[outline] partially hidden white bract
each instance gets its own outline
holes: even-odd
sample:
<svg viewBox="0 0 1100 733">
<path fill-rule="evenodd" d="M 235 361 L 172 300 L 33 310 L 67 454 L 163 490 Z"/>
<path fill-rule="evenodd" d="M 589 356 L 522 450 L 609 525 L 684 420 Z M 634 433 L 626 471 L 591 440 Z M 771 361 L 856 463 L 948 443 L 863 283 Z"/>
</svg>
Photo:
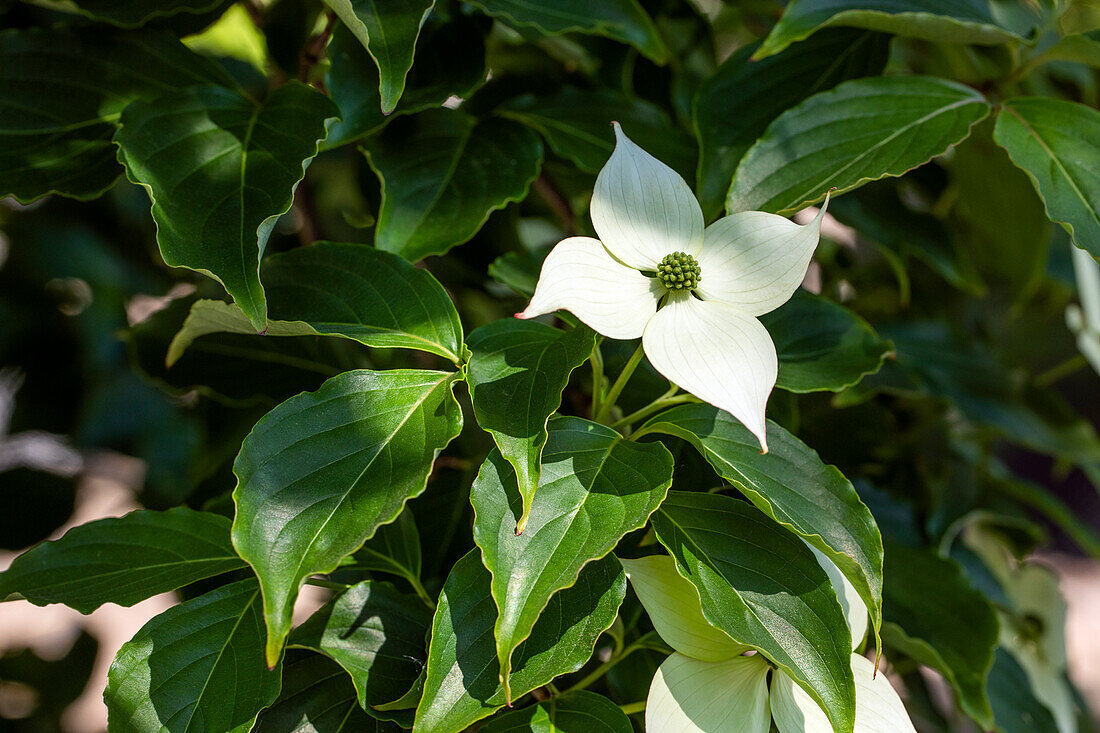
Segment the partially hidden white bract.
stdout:
<svg viewBox="0 0 1100 733">
<path fill-rule="evenodd" d="M 632 560 L 620 559 L 629 580 L 659 635 L 673 649 L 688 656 L 705 661 L 721 661 L 737 656 L 748 650 L 748 646 L 736 642 L 722 631 L 709 623 L 703 615 L 698 590 L 677 572 L 674 559 L 666 555 L 656 555 Z"/>
<path fill-rule="evenodd" d="M 695 659 L 676 652 L 661 665 L 653 679 L 647 700 L 646 717 L 646 733 L 768 733 L 771 716 L 768 709 L 767 673 L 769 668 L 767 662 L 757 655 L 735 657 L 724 661 L 712 662 Z"/>
</svg>

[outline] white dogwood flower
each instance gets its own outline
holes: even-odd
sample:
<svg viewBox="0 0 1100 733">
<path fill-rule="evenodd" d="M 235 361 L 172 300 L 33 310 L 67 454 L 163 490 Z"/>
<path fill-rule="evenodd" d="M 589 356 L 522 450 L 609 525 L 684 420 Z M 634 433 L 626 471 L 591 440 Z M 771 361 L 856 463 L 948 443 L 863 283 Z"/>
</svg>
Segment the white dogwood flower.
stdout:
<svg viewBox="0 0 1100 733">
<path fill-rule="evenodd" d="M 660 666 L 651 684 L 646 707 L 646 730 L 683 733 L 767 733 L 774 726 L 781 733 L 834 733 L 829 718 L 817 702 L 782 669 L 773 669 L 763 654 L 744 654 L 751 648 L 732 639 L 705 619 L 697 589 L 677 571 L 675 562 L 670 556 L 655 555 L 632 560 L 620 560 L 633 587 L 660 637 L 675 650 Z M 854 652 L 850 657 L 855 687 L 854 733 L 916 733 L 900 697 L 884 674 L 876 674 L 873 662 Z M 853 650 L 859 646 L 867 630 L 867 609 L 854 589 L 826 556 L 814 550 L 815 556 L 830 577 L 849 626 Z"/>
<path fill-rule="evenodd" d="M 598 176 L 591 202 L 590 216 L 599 239 L 572 236 L 558 243 L 546 258 L 531 304 L 517 317 L 530 318 L 565 308 L 603 336 L 618 339 L 642 338 L 644 352 L 654 367 L 674 384 L 736 417 L 757 436 L 765 452 L 765 406 L 777 379 L 778 359 L 771 337 L 757 317 L 785 303 L 800 286 L 817 243 L 827 201 L 814 221 L 802 227 L 778 215 L 753 211 L 731 214 L 706 227 L 700 206 L 683 177 L 633 143 L 614 122 L 617 141 L 614 152 Z"/>
</svg>

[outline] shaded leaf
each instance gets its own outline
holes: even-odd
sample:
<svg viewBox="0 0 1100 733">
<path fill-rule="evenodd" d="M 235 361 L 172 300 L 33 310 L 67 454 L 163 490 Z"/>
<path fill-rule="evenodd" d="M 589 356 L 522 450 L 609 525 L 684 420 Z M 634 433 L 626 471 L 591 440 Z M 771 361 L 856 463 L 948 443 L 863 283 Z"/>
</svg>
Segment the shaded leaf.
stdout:
<svg viewBox="0 0 1100 733">
<path fill-rule="evenodd" d="M 879 337 L 867 322 L 854 312 L 827 299 L 800 289 L 787 303 L 760 318 L 772 337 L 779 357 L 779 371 L 776 386 L 798 394 L 816 391 L 840 391 L 859 382 L 863 376 L 877 371 L 892 352 L 892 345 Z"/>
<path fill-rule="evenodd" d="M 160 251 L 167 264 L 205 272 L 221 282 L 259 332 L 267 326 L 267 304 L 259 276 L 259 262 L 276 220 L 290 209 L 296 188 L 325 135 L 325 120 L 339 113 L 333 104 L 313 88 L 293 81 L 276 89 L 262 106 L 233 91 L 217 87 L 199 87 L 149 101 L 138 100 L 124 110 L 115 139 L 131 180 L 144 186 L 150 195 Z"/>
<path fill-rule="evenodd" d="M 585 565 L 608 554 L 626 533 L 641 528 L 663 500 L 672 481 L 673 458 L 661 443 L 636 444 L 609 428 L 577 417 L 558 417 L 551 421 L 538 490 L 528 503 L 517 489 L 515 470 L 496 452 L 489 455 L 471 489 L 471 503 L 475 511 L 474 540 L 481 549 L 482 561 L 492 575 L 492 596 L 499 611 L 494 631 L 505 696 L 510 692 L 507 680 L 514 649 L 529 636 L 552 596 L 561 589 L 571 587 Z"/>
<path fill-rule="evenodd" d="M 562 393 L 568 382 L 570 374 L 588 358 L 596 342 L 596 333 L 583 326 L 565 332 L 535 321 L 504 319 L 481 327 L 472 332 L 469 340 L 470 356 L 466 377 L 475 416 L 479 425 L 491 434 L 503 457 L 514 467 L 524 508 L 529 508 L 539 481 L 541 457 L 547 440 L 547 421 L 560 406 Z"/>
<path fill-rule="evenodd" d="M 1058 733 L 1059 729 L 1051 713 L 1036 696 L 1024 669 L 1005 648 L 997 648 L 987 681 L 986 690 L 992 710 L 997 730 L 1001 733 Z"/>
<path fill-rule="evenodd" d="M 966 43 L 995 44 L 1023 40 L 1012 28 L 999 20 L 989 0 L 936 0 L 932 2 L 911 0 L 793 0 L 786 8 L 783 15 L 765 40 L 757 55 L 761 57 L 780 51 L 791 43 L 802 39 L 822 28 L 837 25 L 853 26 L 927 40 Z"/>
<path fill-rule="evenodd" d="M 483 82 L 486 76 L 485 49 L 486 19 L 475 16 L 459 15 L 444 25 L 427 23 L 422 30 L 414 65 L 406 78 L 405 88 L 398 104 L 389 117 L 382 112 L 377 67 L 354 35 L 342 25 L 336 29 L 328 46 L 327 55 L 331 62 L 325 78 L 330 97 L 339 106 L 341 119 L 332 124 L 323 147 L 330 148 L 354 141 L 380 128 L 391 117 L 437 107 L 453 95 L 465 97 Z"/>
<path fill-rule="evenodd" d="M 264 614 L 268 629 L 267 660 L 276 661 L 290 627 L 293 603 L 305 578 L 314 573 L 329 572 L 373 535 L 378 526 L 394 521 L 407 500 L 422 493 L 436 455 L 461 431 L 461 411 L 452 394 L 454 374 L 430 371 L 400 370 L 382 372 L 356 370 L 329 379 L 319 390 L 290 398 L 260 420 L 244 442 L 233 469 L 240 481 L 233 494 L 237 510 L 233 526 L 233 543 L 239 554 L 254 568 L 264 590 Z"/>
<path fill-rule="evenodd" d="M 119 26 L 131 28 L 140 26 L 151 20 L 182 14 L 196 15 L 212 11 L 224 4 L 224 0 L 128 0 L 120 3 L 116 0 L 72 0 L 77 12 L 94 20 L 107 22 Z"/>
<path fill-rule="evenodd" d="M 229 540 L 230 522 L 222 516 L 179 507 L 163 512 L 138 510 L 119 518 L 107 518 L 76 526 L 59 539 L 40 544 L 16 558 L 7 570 L 0 574 L 0 600 L 14 593 L 37 605 L 63 603 L 87 615 L 106 602 L 129 607 L 152 596 L 179 588 L 196 581 L 243 567 Z"/>
<path fill-rule="evenodd" d="M 663 109 L 649 102 L 612 90 L 581 90 L 574 87 L 565 87 L 550 96 L 521 95 L 496 110 L 503 116 L 515 119 L 537 130 L 556 154 L 570 160 L 581 170 L 597 174 L 610 157 L 615 145 L 615 138 L 611 125 L 613 121 L 619 122 L 630 138 L 647 151 L 688 178 L 695 165 L 696 153 L 692 139 L 675 125 Z"/>
<path fill-rule="evenodd" d="M 355 690 L 346 672 L 334 662 L 320 654 L 306 654 L 293 660 L 289 654 L 283 668 L 282 692 L 274 704 L 260 714 L 253 729 L 257 733 L 372 733 L 398 733 L 401 729 L 396 723 L 380 721 L 372 718 L 359 707 Z"/>
<path fill-rule="evenodd" d="M 364 149 L 384 188 L 375 236 L 375 246 L 415 262 L 431 254 L 441 254 L 473 237 L 493 210 L 503 208 L 507 203 L 522 200 L 539 171 L 542 158 L 542 143 L 534 133 L 514 121 L 490 118 L 479 122 L 457 110 L 441 109 L 422 112 L 412 117 L 395 120 L 380 133 L 367 140 Z"/>
<path fill-rule="evenodd" d="M 582 690 L 561 696 L 495 717 L 480 729 L 481 733 L 516 733 L 522 731 L 536 733 L 633 733 L 633 728 L 629 719 L 618 706 L 606 697 L 592 692 Z"/>
<path fill-rule="evenodd" d="M 389 573 L 403 577 L 412 582 L 419 582 L 421 567 L 421 548 L 419 534 L 410 508 L 406 507 L 394 522 L 380 527 L 372 538 L 354 554 L 353 564 L 356 568 Z"/>
<path fill-rule="evenodd" d="M 412 687 L 424 668 L 427 656 L 425 637 L 432 620 L 432 613 L 416 596 L 400 593 L 389 583 L 369 580 L 354 585 L 320 608 L 290 635 L 288 645 L 309 648 L 324 654 L 340 664 L 351 676 L 361 707 L 365 709 L 398 699 Z"/>
<path fill-rule="evenodd" d="M 1049 218 L 1064 225 L 1071 234 L 1076 245 L 1087 251 L 1095 258 L 1100 256 L 1100 177 L 1096 174 L 1100 165 L 1100 112 L 1085 105 L 1063 100 L 1034 97 L 1024 97 L 1007 100 L 998 115 L 993 135 L 996 142 L 1007 150 L 1014 163 L 1025 171 L 1044 200 Z"/>
<path fill-rule="evenodd" d="M 797 534 L 824 554 L 837 566 L 863 599 L 877 634 L 882 618 L 882 540 L 874 519 L 848 480 L 834 467 L 824 463 L 812 449 L 774 422 L 767 423 L 769 452 L 760 455 L 758 441 L 743 425 L 727 414 L 708 404 L 677 406 L 650 419 L 641 429 L 675 435 L 694 444 L 719 475 L 768 516 Z"/>
<path fill-rule="evenodd" d="M 716 494 L 673 491 L 652 519 L 658 538 L 676 560 L 678 569 L 699 591 L 705 618 L 735 640 L 756 648 L 800 685 L 827 713 L 835 730 L 851 730 L 855 716 L 855 692 L 850 661 L 850 632 L 829 578 L 803 542 L 747 503 Z"/>
<path fill-rule="evenodd" d="M 842 81 L 880 73 L 885 66 L 889 36 L 860 30 L 830 29 L 764 60 L 752 61 L 751 56 L 757 45 L 748 46 L 734 54 L 698 87 L 694 100 L 694 122 L 701 149 L 696 179 L 698 196 L 706 218 L 710 220 L 720 213 L 739 161 L 778 115 L 814 94 L 831 88 Z"/>
<path fill-rule="evenodd" d="M 824 197 L 831 187 L 843 192 L 886 176 L 897 176 L 932 159 L 967 137 L 972 125 L 988 115 L 990 107 L 984 96 L 971 88 L 949 80 L 918 76 L 895 76 L 853 80 L 816 95 L 779 116 L 740 161 L 726 200 L 727 211 L 761 210 L 779 213 L 790 213 Z"/>
<path fill-rule="evenodd" d="M 456 363 L 461 362 L 462 328 L 453 303 L 441 284 L 427 271 L 415 268 L 397 256 L 363 245 L 320 241 L 314 245 L 275 255 L 264 261 L 261 272 L 267 294 L 270 318 L 265 336 L 329 335 L 346 337 L 372 347 L 417 349 L 442 356 Z M 183 327 L 170 344 L 166 360 L 170 367 L 196 338 L 212 333 L 256 333 L 240 308 L 219 301 L 201 300 L 195 303 Z"/>
<path fill-rule="evenodd" d="M 435 0 L 324 0 L 376 62 L 379 73 L 379 92 L 382 114 L 388 114 L 394 110 L 405 88 L 406 76 L 413 64 L 414 49 L 422 26 L 433 8 Z"/>
<path fill-rule="evenodd" d="M 260 710 L 273 702 L 279 694 L 281 682 L 281 663 L 269 670 L 264 661 L 262 612 L 259 586 L 252 578 L 225 586 L 171 608 L 150 620 L 130 641 L 123 645 L 111 666 L 104 698 L 108 709 L 109 731 L 132 730 L 202 731 L 243 733 L 250 730 Z"/>
<path fill-rule="evenodd" d="M 970 585 L 957 564 L 926 551 L 898 544 L 890 544 L 886 547 L 884 568 L 883 643 L 941 672 L 955 690 L 964 711 L 987 730 L 993 727 L 993 714 L 986 692 L 987 676 L 993 664 L 994 649 L 997 644 L 999 624 L 992 608 L 984 596 Z"/>
<path fill-rule="evenodd" d="M 433 623 L 425 692 L 417 711 L 414 731 L 459 731 L 504 706 L 508 700 L 499 682 L 499 670 L 492 631 L 498 613 L 490 594 L 491 577 L 475 549 L 455 564 L 443 589 Z M 513 699 L 583 666 L 589 660 L 598 637 L 613 623 L 626 592 L 626 581 L 618 561 L 609 556 L 587 566 L 573 586 L 554 595 L 527 640 L 516 649 L 510 683 Z"/>
<path fill-rule="evenodd" d="M 606 0 L 596 3 L 579 0 L 557 0 L 553 3 L 532 3 L 521 0 L 471 0 L 471 4 L 489 14 L 521 27 L 529 28 L 551 35 L 573 31 L 601 35 L 633 45 L 654 63 L 663 64 L 668 60 L 669 52 L 654 22 L 636 0 Z"/>
<path fill-rule="evenodd" d="M 52 29 L 8 30 L 0 34 L 0 54 L 5 60 L 0 72 L 0 196 L 11 195 L 26 203 L 53 192 L 82 199 L 94 198 L 112 185 L 122 172 L 112 140 L 121 111 L 136 98 L 152 98 L 187 86 L 213 84 L 233 85 L 233 81 L 219 65 L 190 51 L 167 31 L 150 29 L 135 34 L 102 29 Z"/>
</svg>

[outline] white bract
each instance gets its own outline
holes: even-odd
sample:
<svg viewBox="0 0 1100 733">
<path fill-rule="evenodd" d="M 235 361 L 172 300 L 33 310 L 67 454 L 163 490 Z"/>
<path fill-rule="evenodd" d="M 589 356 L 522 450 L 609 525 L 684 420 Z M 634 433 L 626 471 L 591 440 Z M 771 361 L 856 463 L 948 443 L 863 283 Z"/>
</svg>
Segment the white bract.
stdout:
<svg viewBox="0 0 1100 733">
<path fill-rule="evenodd" d="M 729 215 L 705 227 L 701 208 L 682 176 L 634 144 L 614 122 L 617 141 L 614 152 L 598 176 L 591 202 L 591 218 L 599 239 L 572 236 L 558 243 L 546 258 L 531 304 L 517 317 L 530 318 L 565 308 L 602 335 L 617 339 L 642 338 L 644 351 L 654 367 L 674 384 L 735 416 L 757 436 L 766 452 L 765 407 L 777 377 L 778 361 L 772 338 L 757 318 L 785 303 L 801 284 L 819 239 L 820 226 L 828 200 L 814 220 L 803 227 L 775 214 L 751 211 Z"/>
<path fill-rule="evenodd" d="M 833 728 L 821 707 L 781 669 L 774 669 L 768 682 L 770 666 L 761 654 L 744 655 L 750 647 L 740 644 L 706 621 L 697 589 L 679 574 L 670 556 L 652 556 L 634 560 L 621 560 L 628 577 L 658 634 L 676 651 L 660 666 L 651 684 L 646 709 L 646 730 L 650 733 L 768 733 L 773 722 L 780 733 L 833 733 Z M 855 733 L 916 733 L 900 698 L 883 673 L 876 676 L 873 663 L 855 652 L 850 656 L 855 684 Z M 850 628 L 853 650 L 861 643 L 867 627 L 867 610 L 857 593 L 830 560 L 815 550 L 815 555 L 831 579 Z"/>
</svg>

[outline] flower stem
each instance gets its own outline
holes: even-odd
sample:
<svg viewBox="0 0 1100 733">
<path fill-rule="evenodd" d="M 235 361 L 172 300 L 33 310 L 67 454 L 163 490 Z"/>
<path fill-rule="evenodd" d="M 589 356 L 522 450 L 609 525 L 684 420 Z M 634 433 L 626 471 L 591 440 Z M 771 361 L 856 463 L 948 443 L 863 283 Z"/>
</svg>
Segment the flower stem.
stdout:
<svg viewBox="0 0 1100 733">
<path fill-rule="evenodd" d="M 631 644 L 623 649 L 620 645 L 608 660 L 595 669 L 581 680 L 566 690 L 564 694 L 568 694 L 574 692 L 585 689 L 605 675 L 609 670 L 625 659 L 634 652 L 643 647 Z"/>
<path fill-rule="evenodd" d="M 629 715 L 646 711 L 647 701 L 643 700 L 634 703 L 626 704 L 619 706 L 623 713 Z"/>
<path fill-rule="evenodd" d="M 625 386 L 644 356 L 643 346 L 639 345 L 626 364 L 616 380 L 609 390 L 594 418 L 596 422 L 605 422 Z"/>
<path fill-rule="evenodd" d="M 594 417 L 598 411 L 601 405 L 604 386 L 604 366 L 602 354 L 598 342 L 593 348 L 592 352 L 589 359 L 592 370 L 592 398 L 590 412 L 590 416 Z"/>
<path fill-rule="evenodd" d="M 1036 376 L 1033 381 L 1036 386 L 1047 387 L 1056 382 L 1088 366 L 1087 358 L 1081 354 L 1076 354 L 1068 359 L 1050 368 Z"/>
<path fill-rule="evenodd" d="M 673 386 L 670 390 L 647 405 L 613 423 L 611 428 L 621 431 L 642 419 L 667 407 L 679 404 L 698 401 L 694 396 L 687 394 L 676 394 L 680 388 Z"/>
</svg>

